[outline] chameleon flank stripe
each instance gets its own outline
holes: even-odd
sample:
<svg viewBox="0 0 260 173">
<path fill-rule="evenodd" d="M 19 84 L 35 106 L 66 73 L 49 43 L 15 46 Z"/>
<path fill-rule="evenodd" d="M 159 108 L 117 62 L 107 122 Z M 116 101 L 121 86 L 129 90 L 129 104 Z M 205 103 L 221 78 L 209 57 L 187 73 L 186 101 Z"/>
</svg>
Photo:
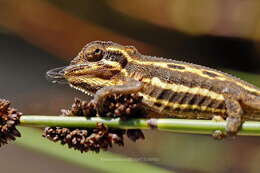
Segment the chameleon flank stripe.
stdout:
<svg viewBox="0 0 260 173">
<path fill-rule="evenodd" d="M 170 84 L 163 82 L 158 78 L 156 77 L 154 77 L 151 79 L 148 78 L 143 80 L 145 82 L 149 83 L 154 86 L 161 87 L 165 89 L 168 89 L 172 91 L 173 92 L 177 93 L 179 92 L 193 94 L 198 94 L 203 96 L 207 96 L 211 98 L 212 99 L 220 100 L 224 100 L 224 99 L 223 95 L 217 93 L 209 90 L 207 89 L 202 88 L 198 87 L 189 87 L 182 85 L 172 83 Z"/>
<path fill-rule="evenodd" d="M 161 99 L 157 99 L 148 95 L 146 95 L 142 93 L 141 95 L 145 98 L 144 99 L 151 101 L 154 103 L 159 103 L 163 105 L 164 107 L 164 108 L 168 106 L 168 107 L 173 110 L 172 111 L 178 108 L 180 108 L 182 110 L 189 109 L 194 110 L 198 110 L 203 112 L 204 111 L 215 113 L 224 113 L 227 111 L 224 109 L 212 108 L 207 106 L 187 104 L 183 104 L 170 102 L 166 100 Z"/>
</svg>

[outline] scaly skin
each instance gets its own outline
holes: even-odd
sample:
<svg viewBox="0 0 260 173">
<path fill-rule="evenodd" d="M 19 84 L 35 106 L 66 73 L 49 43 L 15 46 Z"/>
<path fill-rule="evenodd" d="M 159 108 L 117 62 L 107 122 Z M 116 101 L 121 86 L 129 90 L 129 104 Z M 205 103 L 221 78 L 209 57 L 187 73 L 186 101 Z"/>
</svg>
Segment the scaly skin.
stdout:
<svg viewBox="0 0 260 173">
<path fill-rule="evenodd" d="M 101 115 L 102 111 L 102 104 L 108 95 L 119 93 L 120 94 L 137 93 L 143 97 L 142 101 L 150 117 L 171 117 L 201 119 L 215 119 L 219 116 L 227 120 L 227 124 L 226 128 L 227 134 L 233 135 L 237 133 L 241 125 L 243 120 L 260 120 L 260 90 L 256 87 L 239 79 L 232 76 L 216 70 L 202 66 L 178 61 L 143 55 L 136 50 L 133 46 L 125 46 L 111 42 L 95 41 L 86 45 L 76 57 L 72 60 L 70 65 L 66 67 L 51 70 L 46 74 L 55 81 L 66 80 L 73 87 L 87 94 L 94 95 L 93 101 L 97 106 L 97 110 Z M 216 133 L 222 135 L 221 133 Z"/>
</svg>

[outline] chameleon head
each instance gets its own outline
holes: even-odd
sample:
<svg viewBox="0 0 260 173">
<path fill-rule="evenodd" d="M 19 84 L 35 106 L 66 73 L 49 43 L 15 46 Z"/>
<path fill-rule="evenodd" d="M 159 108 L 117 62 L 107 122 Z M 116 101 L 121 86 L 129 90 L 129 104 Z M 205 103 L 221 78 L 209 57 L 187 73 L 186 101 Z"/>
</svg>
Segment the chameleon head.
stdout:
<svg viewBox="0 0 260 173">
<path fill-rule="evenodd" d="M 111 42 L 98 41 L 94 41 L 87 44 L 78 54 L 71 62 L 70 65 L 64 68 L 58 68 L 51 70 L 47 72 L 47 77 L 53 79 L 53 81 L 64 79 L 70 84 L 70 86 L 90 95 L 94 93 L 99 89 L 105 86 L 117 85 L 122 83 L 122 79 L 126 77 L 127 75 L 125 68 L 128 62 L 133 55 L 138 53 L 134 47 L 130 46 L 124 46 Z"/>
</svg>

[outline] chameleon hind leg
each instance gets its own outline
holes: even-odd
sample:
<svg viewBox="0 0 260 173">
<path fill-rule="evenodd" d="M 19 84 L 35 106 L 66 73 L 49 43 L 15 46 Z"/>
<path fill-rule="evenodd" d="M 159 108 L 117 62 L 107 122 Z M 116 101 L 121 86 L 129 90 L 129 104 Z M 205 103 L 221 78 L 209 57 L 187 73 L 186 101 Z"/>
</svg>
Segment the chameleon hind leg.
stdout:
<svg viewBox="0 0 260 173">
<path fill-rule="evenodd" d="M 227 99 L 225 101 L 226 111 L 227 109 L 226 127 L 225 126 L 226 133 L 219 130 L 214 131 L 213 133 L 213 137 L 216 139 L 221 139 L 227 136 L 235 136 L 241 127 L 242 123 L 242 117 L 243 111 L 240 104 L 237 100 Z M 213 117 L 213 120 L 216 121 L 223 121 L 218 118 L 217 120 L 216 117 Z"/>
<path fill-rule="evenodd" d="M 141 82 L 136 80 L 130 80 L 125 83 L 121 85 L 110 86 L 104 87 L 97 91 L 92 102 L 96 107 L 97 113 L 101 116 L 103 115 L 105 111 L 104 104 L 107 98 L 112 95 L 115 94 L 130 94 L 139 92 L 142 88 L 143 86 Z"/>
<path fill-rule="evenodd" d="M 227 134 L 232 136 L 236 135 L 236 134 L 239 130 L 242 124 L 242 117 L 243 111 L 240 104 L 237 100 L 227 99 L 225 102 L 226 107 L 228 116 L 226 120 L 227 122 L 226 126 L 226 130 Z"/>
<path fill-rule="evenodd" d="M 244 106 L 253 110 L 260 111 L 260 96 L 256 96 L 256 95 L 241 93 L 243 94 L 239 95 L 237 99 L 235 99 L 229 98 L 225 100 L 225 103 L 227 111 L 228 116 L 227 119 L 227 123 L 226 130 L 229 136 L 230 135 L 234 135 L 238 132 L 241 127 L 242 123 L 243 108 Z"/>
</svg>

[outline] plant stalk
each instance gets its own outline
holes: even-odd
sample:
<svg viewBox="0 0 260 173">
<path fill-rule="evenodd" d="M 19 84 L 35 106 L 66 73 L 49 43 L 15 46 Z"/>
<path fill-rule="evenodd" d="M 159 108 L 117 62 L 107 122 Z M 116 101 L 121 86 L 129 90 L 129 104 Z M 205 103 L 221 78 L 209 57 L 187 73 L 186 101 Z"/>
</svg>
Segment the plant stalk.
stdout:
<svg viewBox="0 0 260 173">
<path fill-rule="evenodd" d="M 109 127 L 113 128 L 128 129 L 157 129 L 163 131 L 168 131 L 181 133 L 202 134 L 212 134 L 216 130 L 225 131 L 226 121 L 221 122 L 217 122 L 210 120 L 201 120 L 179 119 L 166 118 L 162 119 L 144 119 L 138 118 L 126 120 L 121 120 L 118 118 L 109 118 L 93 117 L 89 118 L 83 117 L 72 117 L 52 116 L 30 115 L 23 115 L 20 119 L 20 125 L 25 126 L 40 126 L 63 127 L 76 127 L 95 128 L 97 123 L 100 122 L 105 124 Z M 260 122 L 254 121 L 247 121 L 244 122 L 240 131 L 238 135 L 256 136 L 260 136 Z"/>
</svg>

